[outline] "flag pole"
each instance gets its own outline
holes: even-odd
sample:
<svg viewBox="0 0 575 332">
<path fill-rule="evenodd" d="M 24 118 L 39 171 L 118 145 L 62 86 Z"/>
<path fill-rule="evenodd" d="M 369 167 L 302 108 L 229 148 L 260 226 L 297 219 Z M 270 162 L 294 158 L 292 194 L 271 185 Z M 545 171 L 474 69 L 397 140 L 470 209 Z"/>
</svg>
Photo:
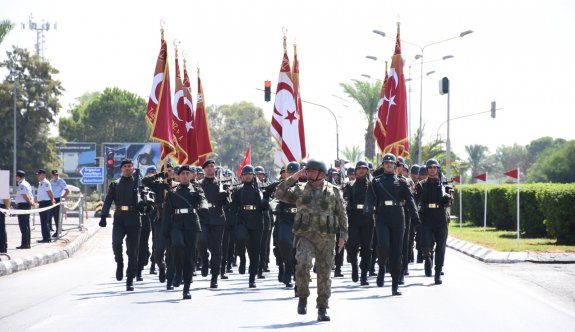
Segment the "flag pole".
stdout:
<svg viewBox="0 0 575 332">
<path fill-rule="evenodd" d="M 520 237 L 520 169 L 518 166 L 517 171 L 517 247 L 519 247 Z"/>
<path fill-rule="evenodd" d="M 488 172 L 486 172 L 485 175 L 486 175 L 484 187 L 485 189 L 484 211 L 484 241 L 486 241 L 486 229 L 487 211 L 487 178 Z"/>
<path fill-rule="evenodd" d="M 459 215 L 460 229 L 462 229 L 462 187 L 463 181 L 461 177 L 460 176 L 459 191 L 460 191 L 459 196 Z"/>
</svg>

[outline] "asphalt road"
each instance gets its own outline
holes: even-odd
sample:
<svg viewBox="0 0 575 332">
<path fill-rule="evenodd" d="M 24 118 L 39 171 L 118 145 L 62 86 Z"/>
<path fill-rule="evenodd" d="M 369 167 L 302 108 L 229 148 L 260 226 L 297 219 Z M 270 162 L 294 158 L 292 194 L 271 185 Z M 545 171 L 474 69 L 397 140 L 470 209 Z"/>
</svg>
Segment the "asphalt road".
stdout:
<svg viewBox="0 0 575 332">
<path fill-rule="evenodd" d="M 135 292 L 126 293 L 124 283 L 114 279 L 115 266 L 111 248 L 111 226 L 100 231 L 71 258 L 0 278 L 0 331 L 128 331 L 137 329 L 144 331 L 210 329 L 214 331 L 288 329 L 315 331 L 372 331 L 379 330 L 418 331 L 573 331 L 575 326 L 575 265 L 544 265 L 527 263 L 508 265 L 485 264 L 451 250 L 447 252 L 444 285 L 433 286 L 433 278 L 424 277 L 422 264 L 412 265 L 401 297 L 390 297 L 390 277 L 386 277 L 385 287 L 377 288 L 372 277 L 370 287 L 361 287 L 351 281 L 348 264 L 344 271 L 345 277 L 333 280 L 329 313 L 333 321 L 320 323 L 316 321 L 315 298 L 315 286 L 309 299 L 308 314 L 302 317 L 296 313 L 297 300 L 293 296 L 293 291 L 281 287 L 276 278 L 276 269 L 272 270 L 256 289 L 248 289 L 247 275 L 230 274 L 230 280 L 221 280 L 219 290 L 209 290 L 209 278 L 196 277 L 192 286 L 192 300 L 181 301 L 181 288 L 170 292 L 152 276 L 145 273 L 144 281 L 135 283 Z"/>
</svg>

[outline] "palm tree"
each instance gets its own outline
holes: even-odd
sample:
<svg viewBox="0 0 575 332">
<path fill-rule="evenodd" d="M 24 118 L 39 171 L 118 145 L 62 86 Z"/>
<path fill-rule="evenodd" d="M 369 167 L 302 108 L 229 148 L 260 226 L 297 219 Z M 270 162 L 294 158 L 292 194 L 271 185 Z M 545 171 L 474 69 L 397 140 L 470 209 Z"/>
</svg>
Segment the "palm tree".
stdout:
<svg viewBox="0 0 575 332">
<path fill-rule="evenodd" d="M 365 135 L 365 146 L 364 150 L 366 159 L 372 160 L 375 154 L 375 140 L 373 134 L 374 126 L 378 110 L 377 107 L 381 92 L 381 88 L 382 82 L 379 80 L 373 83 L 357 80 L 352 80 L 353 84 L 344 83 L 340 83 L 340 85 L 348 96 L 356 101 L 361 107 L 364 115 L 367 120 L 368 124 Z"/>
<path fill-rule="evenodd" d="M 475 144 L 477 145 L 466 145 L 465 148 L 466 152 L 468 155 L 468 159 L 469 165 L 471 169 L 472 175 L 472 182 L 475 183 L 476 181 L 475 176 L 479 174 L 479 170 L 486 158 L 486 155 L 488 151 L 488 147 L 486 146 Z"/>
<path fill-rule="evenodd" d="M 362 158 L 363 152 L 360 148 L 359 146 L 351 146 L 353 147 L 346 146 L 342 151 L 342 153 L 345 159 L 354 164 Z"/>
<path fill-rule="evenodd" d="M 0 45 L 3 41 L 3 40 L 7 34 L 11 31 L 13 27 L 13 23 L 7 20 L 4 20 L 0 22 Z"/>
<path fill-rule="evenodd" d="M 445 147 L 446 142 L 440 139 L 436 139 L 422 145 L 422 154 L 421 152 L 422 160 L 422 164 L 425 164 L 426 160 L 431 159 L 435 159 L 441 162 L 445 157 L 446 152 Z M 410 140 L 409 144 L 410 150 L 410 160 L 413 164 L 417 161 L 416 159 L 419 153 L 418 152 L 419 147 L 418 144 L 420 138 L 423 134 L 425 129 L 425 125 L 420 132 L 419 127 L 414 136 Z"/>
</svg>

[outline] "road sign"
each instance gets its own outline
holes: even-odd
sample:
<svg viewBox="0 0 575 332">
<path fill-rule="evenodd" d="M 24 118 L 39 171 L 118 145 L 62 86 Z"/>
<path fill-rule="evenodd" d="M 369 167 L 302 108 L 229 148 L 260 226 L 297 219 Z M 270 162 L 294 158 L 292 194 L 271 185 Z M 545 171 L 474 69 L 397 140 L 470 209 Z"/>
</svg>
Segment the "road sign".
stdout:
<svg viewBox="0 0 575 332">
<path fill-rule="evenodd" d="M 89 185 L 98 184 L 103 184 L 104 180 L 103 177 L 83 177 L 79 180 L 83 184 Z"/>
<path fill-rule="evenodd" d="M 82 179 L 81 177 L 80 181 L 82 184 L 103 184 L 104 182 L 104 176 L 103 167 L 85 167 L 81 169 L 80 173 L 82 174 Z"/>
</svg>

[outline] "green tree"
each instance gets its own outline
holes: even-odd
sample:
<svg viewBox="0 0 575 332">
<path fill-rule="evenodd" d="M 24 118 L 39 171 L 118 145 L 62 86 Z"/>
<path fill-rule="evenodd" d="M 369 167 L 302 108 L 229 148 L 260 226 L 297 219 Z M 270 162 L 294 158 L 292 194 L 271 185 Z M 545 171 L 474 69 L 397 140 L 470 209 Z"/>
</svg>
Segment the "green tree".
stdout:
<svg viewBox="0 0 575 332">
<path fill-rule="evenodd" d="M 60 135 L 68 142 L 95 142 L 99 144 L 105 142 L 148 142 L 149 128 L 145 121 L 146 101 L 142 98 L 130 92 L 117 88 L 107 88 L 102 92 L 87 93 L 79 98 L 79 104 L 71 110 L 71 116 L 60 119 L 59 126 Z"/>
<path fill-rule="evenodd" d="M 545 153 L 549 153 L 551 150 L 559 148 L 567 141 L 561 138 L 555 139 L 549 136 L 545 136 L 532 141 L 526 146 L 527 154 L 527 162 L 524 166 L 526 171 L 537 161 L 537 159 Z"/>
<path fill-rule="evenodd" d="M 274 167 L 273 163 L 274 143 L 270 137 L 270 126 L 268 121 L 264 117 L 263 110 L 248 102 L 243 101 L 230 105 L 211 106 L 207 109 L 208 119 L 210 126 L 210 133 L 215 152 L 214 156 L 217 162 L 225 166 L 230 168 L 235 172 L 244 156 L 245 152 L 249 144 L 251 151 L 251 158 L 254 166 L 259 165 L 263 166 L 267 171 L 271 171 Z"/>
<path fill-rule="evenodd" d="M 525 166 L 527 165 L 528 161 L 528 155 L 526 147 L 516 144 L 510 146 L 501 146 L 496 149 L 496 157 L 502 168 L 502 170 L 506 171 L 520 167 L 521 170 L 525 170 Z"/>
<path fill-rule="evenodd" d="M 1 45 L 5 37 L 13 28 L 13 23 L 8 20 L 2 20 L 4 21 L 0 21 L 0 43 Z"/>
<path fill-rule="evenodd" d="M 14 100 L 16 98 L 17 144 L 17 168 L 30 171 L 42 167 L 49 168 L 58 166 L 58 160 L 55 148 L 54 139 L 49 138 L 49 126 L 54 123 L 57 115 L 61 107 L 58 99 L 64 90 L 59 81 L 52 76 L 58 74 L 58 70 L 36 56 L 31 55 L 27 50 L 14 47 L 12 52 L 7 52 L 8 59 L 0 64 L 8 73 L 6 78 L 0 85 L 0 152 L 0 169 L 12 169 L 13 134 Z"/>
<path fill-rule="evenodd" d="M 444 164 L 446 153 L 446 142 L 441 139 L 435 139 L 422 145 L 422 164 L 425 164 L 426 160 L 431 159 L 436 159 Z M 409 143 L 410 153 L 410 160 L 412 164 L 416 162 L 416 157 L 417 159 L 419 149 L 418 145 L 419 139 L 425 131 L 425 127 L 423 127 L 421 131 L 417 128 L 415 135 L 411 138 Z M 452 160 L 456 160 L 456 157 L 452 151 Z"/>
<path fill-rule="evenodd" d="M 527 175 L 527 182 L 545 182 L 568 183 L 575 182 L 575 139 L 562 144 L 558 149 L 553 149 L 548 153 L 542 154 L 538 160 L 533 165 L 530 169 Z"/>
<path fill-rule="evenodd" d="M 342 153 L 345 159 L 354 164 L 362 158 L 363 154 L 363 152 L 359 146 L 351 146 L 353 147 L 346 146 L 342 151 Z"/>
<path fill-rule="evenodd" d="M 484 162 L 487 156 L 488 148 L 482 145 L 466 145 L 465 148 L 466 152 L 468 155 L 468 160 L 472 175 L 472 183 L 475 183 L 477 180 L 473 178 L 478 175 L 484 166 Z"/>
<path fill-rule="evenodd" d="M 361 107 L 364 115 L 368 123 L 365 134 L 365 157 L 370 160 L 375 156 L 375 140 L 373 134 L 374 126 L 378 110 L 377 106 L 380 98 L 382 81 L 378 80 L 374 83 L 357 80 L 352 80 L 353 84 L 341 83 L 340 84 L 346 94 L 357 102 Z"/>
</svg>

